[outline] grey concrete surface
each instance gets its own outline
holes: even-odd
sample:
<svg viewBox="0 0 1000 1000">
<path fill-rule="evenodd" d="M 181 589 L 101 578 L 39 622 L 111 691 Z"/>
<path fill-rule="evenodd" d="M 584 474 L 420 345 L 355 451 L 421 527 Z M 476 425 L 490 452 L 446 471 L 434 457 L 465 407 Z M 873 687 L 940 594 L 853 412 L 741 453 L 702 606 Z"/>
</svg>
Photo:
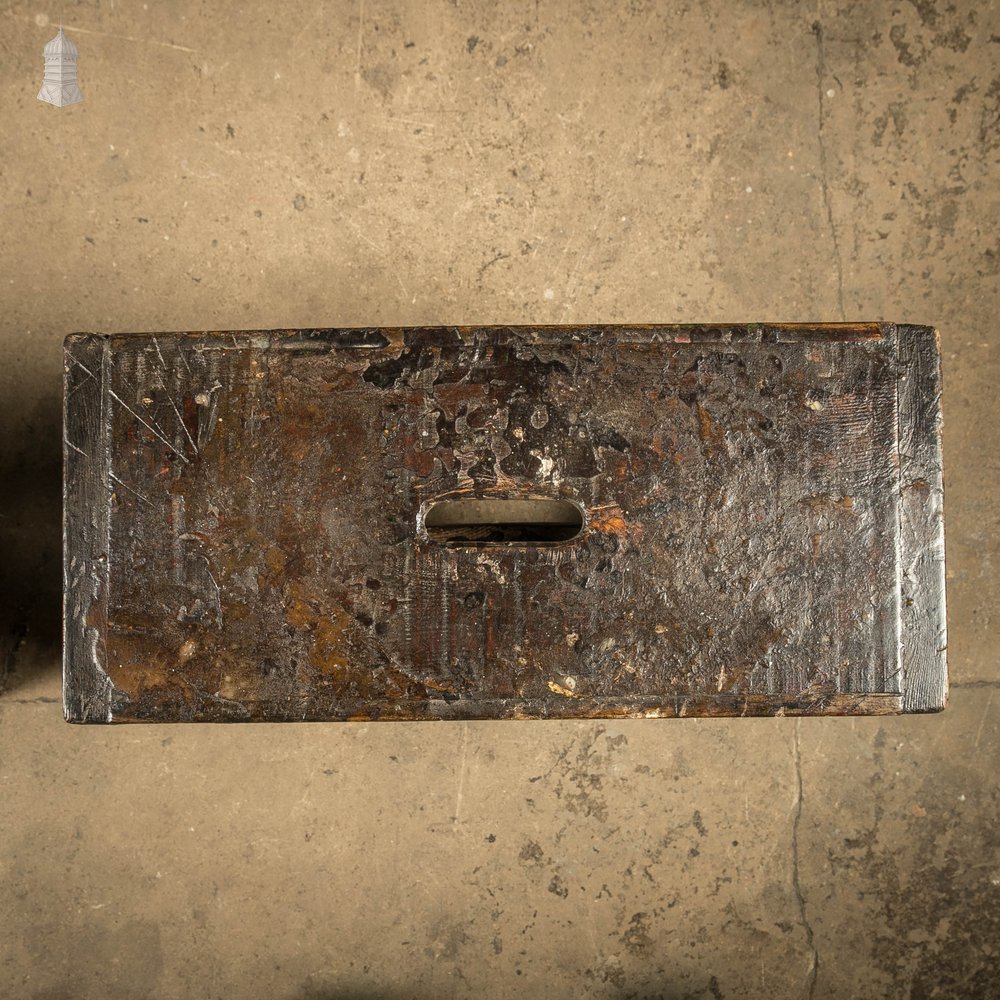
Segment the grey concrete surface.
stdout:
<svg viewBox="0 0 1000 1000">
<path fill-rule="evenodd" d="M 55 34 L 60 8 L 13 0 L 0 11 L 0 649 L 4 679 L 0 699 L 0 997 L 58 998 L 641 997 L 996 997 L 1000 991 L 1000 699 L 994 612 L 998 596 L 997 421 L 1000 103 L 1000 11 L 996 3 L 880 2 L 401 2 L 247 4 L 67 2 L 64 19 L 78 52 L 83 104 L 59 109 L 37 101 L 44 44 Z M 60 341 L 70 331 L 494 322 L 837 320 L 893 319 L 939 326 L 943 345 L 951 703 L 941 716 L 879 720 L 80 728 L 64 725 L 58 704 Z"/>
</svg>

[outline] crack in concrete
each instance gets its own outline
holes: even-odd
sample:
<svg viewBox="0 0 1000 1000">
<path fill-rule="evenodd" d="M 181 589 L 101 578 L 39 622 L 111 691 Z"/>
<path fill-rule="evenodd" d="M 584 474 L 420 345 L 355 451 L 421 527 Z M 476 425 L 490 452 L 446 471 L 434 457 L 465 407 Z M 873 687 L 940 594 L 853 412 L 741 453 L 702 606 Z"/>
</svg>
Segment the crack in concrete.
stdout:
<svg viewBox="0 0 1000 1000">
<path fill-rule="evenodd" d="M 800 728 L 801 719 L 796 719 L 794 724 L 793 755 L 797 785 L 797 790 L 791 837 L 792 845 L 792 882 L 799 909 L 800 919 L 806 935 L 807 944 L 811 952 L 810 966 L 807 974 L 808 982 L 808 996 L 810 1000 L 814 997 L 819 968 L 819 957 L 813 930 L 806 911 L 806 902 L 801 888 L 799 858 L 799 832 L 803 803 L 803 783 L 801 767 Z"/>
<path fill-rule="evenodd" d="M 817 79 L 817 124 L 820 170 L 821 191 L 829 230 L 833 246 L 837 277 L 837 295 L 840 321 L 845 321 L 843 263 L 837 231 L 833 216 L 828 177 L 828 159 L 824 134 L 823 83 L 826 70 L 822 25 L 817 21 L 811 26 L 816 39 L 817 57 L 816 75 Z"/>
</svg>

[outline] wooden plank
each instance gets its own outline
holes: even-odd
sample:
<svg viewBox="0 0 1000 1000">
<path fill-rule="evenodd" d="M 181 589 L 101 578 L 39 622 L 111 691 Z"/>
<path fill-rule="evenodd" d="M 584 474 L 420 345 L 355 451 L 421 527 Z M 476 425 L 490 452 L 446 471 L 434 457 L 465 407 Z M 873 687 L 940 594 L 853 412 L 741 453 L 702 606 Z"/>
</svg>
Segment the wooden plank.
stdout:
<svg viewBox="0 0 1000 1000">
<path fill-rule="evenodd" d="M 901 635 L 900 665 L 904 710 L 912 712 L 941 710 L 947 701 L 945 570 L 943 504 L 943 475 L 940 443 L 942 422 L 940 405 L 941 385 L 939 344 L 936 330 L 903 325 L 897 329 L 899 366 L 898 397 L 899 427 L 899 509 L 900 537 L 899 556 Z"/>
<path fill-rule="evenodd" d="M 67 418 L 64 429 L 64 711 L 68 720 L 84 722 L 112 721 L 113 685 L 107 673 L 107 616 L 110 539 L 110 472 L 111 449 L 108 437 L 108 342 L 102 337 L 73 337 L 66 340 L 64 355 L 64 395 Z"/>
<path fill-rule="evenodd" d="M 66 343 L 66 715 L 73 721 L 184 721 L 823 714 L 880 714 L 940 707 L 946 682 L 941 574 L 937 355 L 931 331 L 880 324 L 461 328 L 248 331 L 146 335 L 77 335 Z"/>
</svg>

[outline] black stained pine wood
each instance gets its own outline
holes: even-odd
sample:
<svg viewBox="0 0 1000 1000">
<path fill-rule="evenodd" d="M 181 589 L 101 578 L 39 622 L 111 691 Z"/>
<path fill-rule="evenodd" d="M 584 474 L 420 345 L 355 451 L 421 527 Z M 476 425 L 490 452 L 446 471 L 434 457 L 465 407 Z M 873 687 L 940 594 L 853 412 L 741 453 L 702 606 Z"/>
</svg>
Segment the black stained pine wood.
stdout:
<svg viewBox="0 0 1000 1000">
<path fill-rule="evenodd" d="M 65 343 L 65 714 L 76 722 L 718 716 L 722 715 L 882 714 L 939 710 L 947 697 L 938 348 L 933 329 L 889 324 L 781 325 L 736 326 L 495 327 L 301 330 L 70 336 Z M 535 523 L 427 528 L 423 520 L 435 502 L 462 499 L 562 499 Z M 542 521 L 579 510 L 582 527 Z"/>
</svg>

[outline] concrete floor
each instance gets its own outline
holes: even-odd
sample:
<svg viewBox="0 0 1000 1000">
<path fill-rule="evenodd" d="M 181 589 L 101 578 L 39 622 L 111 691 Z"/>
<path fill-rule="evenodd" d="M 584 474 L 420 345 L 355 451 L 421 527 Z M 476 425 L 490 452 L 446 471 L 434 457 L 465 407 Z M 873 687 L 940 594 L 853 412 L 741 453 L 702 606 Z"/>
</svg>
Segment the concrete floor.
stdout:
<svg viewBox="0 0 1000 1000">
<path fill-rule="evenodd" d="M 3 694 L 0 698 L 0 996 L 101 998 L 618 997 L 996 997 L 1000 992 L 1000 677 L 993 617 L 998 598 L 997 448 L 1000 94 L 998 5 L 957 1 L 619 3 L 360 0 L 330 4 L 66 3 L 65 22 L 78 47 L 83 104 L 58 110 L 35 100 L 58 6 L 12 0 L 0 14 L 0 440 Z M 844 317 L 938 325 L 944 350 L 951 705 L 942 715 L 884 720 L 81 728 L 62 723 L 59 699 L 60 345 L 67 331 L 509 322 L 832 320 Z"/>
</svg>

